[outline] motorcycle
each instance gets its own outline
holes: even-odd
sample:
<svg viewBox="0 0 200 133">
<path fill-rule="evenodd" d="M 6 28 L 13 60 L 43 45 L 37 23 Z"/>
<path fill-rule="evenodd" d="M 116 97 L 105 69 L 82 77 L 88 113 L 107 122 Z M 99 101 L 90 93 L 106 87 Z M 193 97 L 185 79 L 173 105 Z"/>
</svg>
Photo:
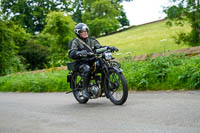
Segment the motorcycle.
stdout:
<svg viewBox="0 0 200 133">
<path fill-rule="evenodd" d="M 128 86 L 125 78 L 120 67 L 120 63 L 117 62 L 113 60 L 114 58 L 112 55 L 112 51 L 107 48 L 99 48 L 101 49 L 97 49 L 95 53 L 88 53 L 87 56 L 83 57 L 82 60 L 89 60 L 93 62 L 93 66 L 90 68 L 94 69 L 91 72 L 88 90 L 90 96 L 87 98 L 83 97 L 83 91 L 82 93 L 83 87 L 83 80 L 80 73 L 76 71 L 74 66 L 76 63 L 74 62 L 70 63 L 66 63 L 69 71 L 67 78 L 67 82 L 71 83 L 70 84 L 70 88 L 73 90 L 69 92 L 66 92 L 67 94 L 73 92 L 73 94 L 75 98 L 79 103 L 83 104 L 87 103 L 89 99 L 95 99 L 101 97 L 105 97 L 109 99 L 113 104 L 117 105 L 121 105 L 125 103 L 127 99 L 128 95 Z"/>
</svg>

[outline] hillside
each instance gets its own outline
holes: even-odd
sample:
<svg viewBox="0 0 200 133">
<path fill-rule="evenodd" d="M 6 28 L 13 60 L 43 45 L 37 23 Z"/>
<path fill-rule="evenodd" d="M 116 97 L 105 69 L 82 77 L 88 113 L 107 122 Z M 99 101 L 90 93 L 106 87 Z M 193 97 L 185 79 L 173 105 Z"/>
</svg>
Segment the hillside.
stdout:
<svg viewBox="0 0 200 133">
<path fill-rule="evenodd" d="M 190 31 L 190 25 L 185 23 L 184 27 L 178 27 L 176 26 L 170 27 L 166 25 L 166 20 L 149 24 L 134 27 L 130 29 L 118 33 L 103 37 L 97 38 L 98 41 L 103 45 L 114 46 L 118 47 L 120 51 L 115 55 L 117 55 L 116 57 L 132 56 L 139 55 L 155 53 L 164 52 L 171 50 L 175 50 L 189 47 L 189 46 L 181 44 L 176 44 L 174 38 L 175 35 L 181 31 Z"/>
</svg>

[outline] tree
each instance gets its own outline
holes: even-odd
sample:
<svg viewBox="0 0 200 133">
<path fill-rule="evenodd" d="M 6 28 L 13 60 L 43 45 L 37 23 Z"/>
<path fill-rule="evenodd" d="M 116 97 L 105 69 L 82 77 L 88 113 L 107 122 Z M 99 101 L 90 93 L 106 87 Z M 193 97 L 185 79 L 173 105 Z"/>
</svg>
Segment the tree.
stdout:
<svg viewBox="0 0 200 133">
<path fill-rule="evenodd" d="M 0 20 L 0 75 L 5 75 L 11 73 L 16 72 L 25 68 L 23 66 L 21 63 L 21 59 L 20 56 L 18 56 L 19 47 L 28 39 L 29 36 L 26 32 L 25 34 L 25 30 L 16 25 L 11 21 L 4 21 Z"/>
<path fill-rule="evenodd" d="M 15 47 L 13 39 L 13 35 L 12 35 L 10 30 L 8 29 L 7 28 L 6 23 L 5 25 L 3 21 L 0 21 L 0 75 L 4 75 L 11 72 L 12 70 L 12 66 L 11 62 L 14 58 L 15 53 L 14 51 Z"/>
<path fill-rule="evenodd" d="M 82 13 L 84 12 L 83 5 L 83 0 L 74 0 L 74 2 L 72 4 L 72 16 L 73 20 L 77 23 L 81 23 L 82 21 Z"/>
<path fill-rule="evenodd" d="M 24 28 L 26 28 L 28 32 L 34 34 L 43 30 L 45 24 L 46 15 L 51 11 L 56 11 L 60 10 L 71 11 L 71 8 L 68 8 L 71 3 L 71 1 L 61 0 L 37 0 L 1 0 L 1 4 L 3 15 L 1 15 L 8 18 L 6 19 L 10 19 L 16 22 L 21 26 Z"/>
<path fill-rule="evenodd" d="M 65 11 L 72 15 L 73 20 L 78 23 L 83 22 L 82 18 L 83 18 L 82 14 L 87 10 L 83 7 L 83 2 L 84 0 L 37 0 L 1 0 L 0 11 L 1 13 L 1 9 L 3 14 L 0 13 L 0 18 L 5 18 L 6 20 L 10 20 L 10 19 L 14 21 L 19 25 L 23 27 L 24 28 L 26 28 L 29 33 L 35 34 L 42 31 L 46 22 L 45 23 L 46 15 L 51 11 Z M 118 17 L 118 20 L 121 24 L 121 26 L 126 26 L 123 24 L 127 24 L 128 20 L 123 10 L 122 6 L 119 8 L 120 3 L 124 1 L 133 1 L 131 0 L 107 0 L 117 9 L 115 10 L 120 10 L 121 16 L 123 17 Z M 94 1 L 96 0 L 92 1 L 90 2 L 96 2 Z"/>
<path fill-rule="evenodd" d="M 72 7 L 73 7 L 71 12 L 73 20 L 78 23 L 83 22 L 82 17 L 83 19 L 82 15 L 86 10 L 83 4 L 83 1 L 85 0 L 74 0 L 73 5 L 72 3 Z M 120 10 L 121 15 L 120 16 L 118 19 L 118 22 L 119 20 L 121 26 L 123 27 L 124 26 L 129 26 L 129 21 L 126 16 L 126 13 L 124 11 L 122 5 L 119 9 L 119 5 L 124 1 L 129 2 L 133 0 L 109 0 L 111 3 L 116 9 L 116 10 Z M 96 2 L 94 1 L 90 1 L 90 5 L 92 2 Z M 89 2 L 88 0 L 87 2 Z"/>
<path fill-rule="evenodd" d="M 167 15 L 169 19 L 177 23 L 175 24 L 183 25 L 184 20 L 185 21 L 188 21 L 192 26 L 192 30 L 190 34 L 183 33 L 179 34 L 182 35 L 178 37 L 181 39 L 184 39 L 185 41 L 192 42 L 193 46 L 195 44 L 196 46 L 199 42 L 200 44 L 200 0 L 171 0 L 172 4 L 173 3 L 175 4 L 171 6 L 165 8 L 164 11 Z"/>
<path fill-rule="evenodd" d="M 90 28 L 90 34 L 93 36 L 98 36 L 102 34 L 107 34 L 111 32 L 115 31 L 120 27 L 119 22 L 117 19 L 120 15 L 120 13 L 114 6 L 111 2 L 110 0 L 84 0 L 83 4 L 84 4 L 85 13 L 83 15 L 83 22 L 87 24 Z M 120 9 L 120 5 L 118 5 L 119 7 Z"/>
<path fill-rule="evenodd" d="M 44 30 L 43 29 L 42 34 L 49 34 L 56 37 L 57 45 L 62 48 L 67 50 L 68 48 L 68 44 L 73 37 L 74 37 L 74 33 L 73 31 L 75 26 L 75 22 L 72 20 L 71 16 L 70 16 L 65 12 L 57 12 L 53 11 L 55 12 L 50 12 L 47 16 L 46 21 L 47 25 L 46 23 Z"/>
<path fill-rule="evenodd" d="M 129 26 L 130 25 L 129 20 L 128 20 L 125 12 L 122 5 L 120 4 L 125 1 L 126 2 L 130 2 L 134 0 L 111 0 L 112 4 L 114 4 L 116 9 L 120 11 L 120 17 L 119 15 L 118 20 L 120 23 L 120 27 Z M 118 6 L 121 5 L 121 7 Z"/>
<path fill-rule="evenodd" d="M 25 58 L 24 63 L 25 65 L 26 63 L 27 69 L 35 70 L 38 69 L 42 69 L 48 66 L 49 64 L 49 50 L 47 46 L 42 46 L 44 45 L 39 44 L 32 38 L 28 40 L 26 44 L 22 47 L 21 48 L 19 52 L 19 55 L 23 56 Z"/>
<path fill-rule="evenodd" d="M 54 66 L 65 65 L 66 63 L 67 62 L 63 62 L 67 60 L 67 55 L 68 45 L 71 40 L 75 37 L 73 30 L 75 26 L 75 23 L 69 15 L 65 12 L 57 12 L 53 11 L 55 12 L 51 12 L 47 15 L 46 24 L 44 30 L 42 31 L 40 35 L 38 35 L 37 40 L 39 41 L 38 43 L 45 45 L 49 47 L 50 47 L 51 61 L 51 65 Z M 60 62 L 62 63 L 57 63 Z"/>
<path fill-rule="evenodd" d="M 121 27 L 125 26 L 129 26 L 130 24 L 129 20 L 127 18 L 126 14 L 122 9 L 121 14 L 121 15 L 118 19 L 119 23 L 120 21 Z"/>
</svg>

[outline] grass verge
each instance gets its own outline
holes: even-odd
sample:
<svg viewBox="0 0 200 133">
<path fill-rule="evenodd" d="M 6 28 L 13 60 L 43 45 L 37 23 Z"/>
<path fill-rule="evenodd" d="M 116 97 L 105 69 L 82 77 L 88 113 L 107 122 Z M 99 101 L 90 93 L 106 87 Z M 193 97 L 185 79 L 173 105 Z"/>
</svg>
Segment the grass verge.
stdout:
<svg viewBox="0 0 200 133">
<path fill-rule="evenodd" d="M 123 73 L 126 77 L 129 88 L 129 90 L 195 90 L 200 89 L 200 57 L 196 57 L 174 56 L 173 55 L 168 57 L 162 57 L 162 56 L 152 60 L 142 61 L 130 61 L 128 60 L 121 62 L 122 69 L 124 70 Z M 0 77 L 0 91 L 9 92 L 61 92 L 70 90 L 69 85 L 66 81 L 67 74 L 67 70 L 55 70 L 55 71 L 35 73 L 27 73 L 11 75 Z"/>
<path fill-rule="evenodd" d="M 49 72 L 33 73 L 27 73 L 11 75 L 0 77 L 0 91 L 7 92 L 11 91 L 12 92 L 61 92 L 69 90 L 69 84 L 67 84 L 66 79 L 67 71 L 63 70 L 58 70 L 56 71 Z"/>
</svg>

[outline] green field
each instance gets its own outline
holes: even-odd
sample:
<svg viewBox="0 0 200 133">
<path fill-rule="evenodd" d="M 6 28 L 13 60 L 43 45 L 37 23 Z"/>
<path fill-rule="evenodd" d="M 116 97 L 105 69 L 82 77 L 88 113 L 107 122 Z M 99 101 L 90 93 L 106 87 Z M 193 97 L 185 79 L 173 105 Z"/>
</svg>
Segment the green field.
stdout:
<svg viewBox="0 0 200 133">
<path fill-rule="evenodd" d="M 120 51 L 118 52 L 117 57 L 130 56 L 141 55 L 167 51 L 170 50 L 175 50 L 190 47 L 186 45 L 179 45 L 175 43 L 174 36 L 181 31 L 184 31 L 189 32 L 191 29 L 189 24 L 185 24 L 184 27 L 178 27 L 176 26 L 170 27 L 166 25 L 166 19 L 165 21 L 155 22 L 157 23 L 148 24 L 140 26 L 137 26 L 125 31 L 115 34 L 99 38 L 98 39 L 99 42 L 103 45 L 114 46 L 118 47 Z"/>
</svg>

